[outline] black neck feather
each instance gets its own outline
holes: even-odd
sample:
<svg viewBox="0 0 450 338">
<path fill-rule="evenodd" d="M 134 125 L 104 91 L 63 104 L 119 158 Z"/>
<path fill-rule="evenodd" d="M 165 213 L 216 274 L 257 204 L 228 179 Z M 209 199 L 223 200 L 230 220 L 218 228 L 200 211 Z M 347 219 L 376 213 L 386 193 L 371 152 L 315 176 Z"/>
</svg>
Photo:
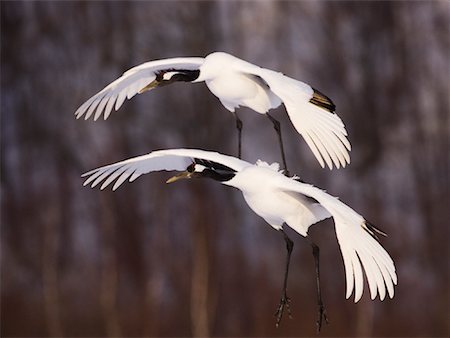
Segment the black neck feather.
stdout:
<svg viewBox="0 0 450 338">
<path fill-rule="evenodd" d="M 194 163 L 202 165 L 206 168 L 202 172 L 198 173 L 198 177 L 205 177 L 213 179 L 217 181 L 223 182 L 227 181 L 231 179 L 236 175 L 236 171 L 222 164 L 215 162 L 202 159 L 194 159 Z"/>
</svg>

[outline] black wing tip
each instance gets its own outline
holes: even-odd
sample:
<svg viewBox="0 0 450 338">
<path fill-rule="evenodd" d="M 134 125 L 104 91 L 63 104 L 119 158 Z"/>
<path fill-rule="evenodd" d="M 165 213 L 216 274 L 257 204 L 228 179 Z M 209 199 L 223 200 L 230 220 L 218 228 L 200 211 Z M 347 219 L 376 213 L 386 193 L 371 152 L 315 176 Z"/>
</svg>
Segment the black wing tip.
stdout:
<svg viewBox="0 0 450 338">
<path fill-rule="evenodd" d="M 387 237 L 387 234 L 383 231 L 372 224 L 366 220 L 364 224 L 366 230 L 372 237 L 378 241 L 379 241 L 379 237 L 376 235 L 380 235 L 384 237 Z"/>
<path fill-rule="evenodd" d="M 334 112 L 336 108 L 335 104 L 333 103 L 331 99 L 316 89 L 312 88 L 314 92 L 312 97 L 309 102 L 326 110 L 330 112 Z"/>
</svg>

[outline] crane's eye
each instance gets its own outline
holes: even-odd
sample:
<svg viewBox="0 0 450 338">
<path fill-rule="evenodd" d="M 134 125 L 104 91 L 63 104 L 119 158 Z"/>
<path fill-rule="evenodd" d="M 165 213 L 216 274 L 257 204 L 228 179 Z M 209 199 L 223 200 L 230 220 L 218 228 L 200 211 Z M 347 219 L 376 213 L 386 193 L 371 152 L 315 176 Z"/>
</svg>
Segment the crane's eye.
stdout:
<svg viewBox="0 0 450 338">
<path fill-rule="evenodd" d="M 190 173 L 193 173 L 195 170 L 195 163 L 193 163 L 189 165 L 186 170 Z"/>
</svg>

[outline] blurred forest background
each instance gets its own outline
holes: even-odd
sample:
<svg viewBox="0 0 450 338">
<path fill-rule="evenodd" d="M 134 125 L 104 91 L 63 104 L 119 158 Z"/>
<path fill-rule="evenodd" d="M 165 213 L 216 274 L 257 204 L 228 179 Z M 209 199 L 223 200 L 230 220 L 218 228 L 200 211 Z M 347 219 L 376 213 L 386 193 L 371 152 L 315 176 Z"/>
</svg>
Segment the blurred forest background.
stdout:
<svg viewBox="0 0 450 338">
<path fill-rule="evenodd" d="M 381 241 L 397 263 L 399 282 L 394 299 L 371 301 L 366 287 L 363 299 L 357 304 L 345 299 L 345 274 L 332 223 L 329 219 L 310 229 L 311 238 L 320 246 L 323 297 L 330 320 L 319 336 L 448 336 L 449 301 L 448 258 L 449 188 L 449 33 L 450 18 L 449 1 L 336 2 L 294 1 L 11 2 L 1 1 L 1 336 L 314 336 L 317 309 L 313 258 L 307 240 L 288 230 L 295 243 L 288 289 L 294 319 L 285 318 L 277 330 L 273 315 L 279 302 L 286 249 L 282 236 L 249 210 L 239 192 L 205 179 L 166 186 L 167 172 L 147 175 L 115 192 L 83 188 L 80 174 L 90 169 L 162 148 L 197 147 L 235 155 L 237 150 L 234 118 L 203 85 L 176 84 L 132 99 L 106 121 L 76 120 L 73 115 L 77 107 L 128 68 L 149 60 L 179 56 L 204 56 L 213 51 L 226 51 L 249 61 L 305 81 L 332 98 L 348 130 L 352 147 L 350 167 L 342 170 L 322 170 L 300 136 L 294 131 L 282 107 L 273 113 L 281 122 L 290 171 L 340 198 L 390 235 Z M 242 108 L 239 113 L 244 123 L 243 156 L 246 160 L 280 161 L 277 140 L 269 120 Z"/>
</svg>

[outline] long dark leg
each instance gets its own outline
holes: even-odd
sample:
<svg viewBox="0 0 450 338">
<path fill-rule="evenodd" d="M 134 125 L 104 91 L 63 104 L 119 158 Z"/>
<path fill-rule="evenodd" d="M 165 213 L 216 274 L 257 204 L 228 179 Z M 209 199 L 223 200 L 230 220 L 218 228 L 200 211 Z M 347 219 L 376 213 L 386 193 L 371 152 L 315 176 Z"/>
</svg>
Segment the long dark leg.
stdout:
<svg viewBox="0 0 450 338">
<path fill-rule="evenodd" d="M 283 314 L 285 305 L 287 308 L 288 314 L 291 319 L 290 303 L 290 299 L 287 295 L 287 282 L 289 269 L 290 259 L 294 244 L 293 242 L 282 229 L 281 231 L 283 234 L 285 242 L 286 242 L 287 254 L 286 264 L 282 291 L 280 303 L 276 312 L 275 311 L 276 321 L 276 327 L 278 327 L 281 321 Z"/>
<path fill-rule="evenodd" d="M 282 159 L 285 171 L 285 175 L 288 176 L 289 176 L 289 172 L 287 166 L 282 138 L 281 131 L 280 122 L 273 117 L 268 113 L 265 113 L 273 124 L 274 128 L 277 133 L 279 141 L 280 148 L 282 157 Z"/>
<path fill-rule="evenodd" d="M 238 158 L 241 159 L 241 154 L 242 154 L 241 150 L 241 146 L 242 130 L 243 124 L 241 120 L 238 116 L 237 113 L 234 112 L 233 114 L 234 114 L 236 121 L 236 127 L 238 131 Z"/>
<path fill-rule="evenodd" d="M 316 274 L 317 292 L 318 312 L 318 316 L 316 324 L 317 326 L 317 332 L 320 332 L 323 320 L 323 318 L 328 325 L 328 320 L 326 312 L 323 303 L 321 293 L 320 281 L 319 262 L 319 258 L 320 252 L 319 248 L 316 244 L 309 240 L 310 243 L 312 247 L 312 252 L 314 257 Z"/>
</svg>

